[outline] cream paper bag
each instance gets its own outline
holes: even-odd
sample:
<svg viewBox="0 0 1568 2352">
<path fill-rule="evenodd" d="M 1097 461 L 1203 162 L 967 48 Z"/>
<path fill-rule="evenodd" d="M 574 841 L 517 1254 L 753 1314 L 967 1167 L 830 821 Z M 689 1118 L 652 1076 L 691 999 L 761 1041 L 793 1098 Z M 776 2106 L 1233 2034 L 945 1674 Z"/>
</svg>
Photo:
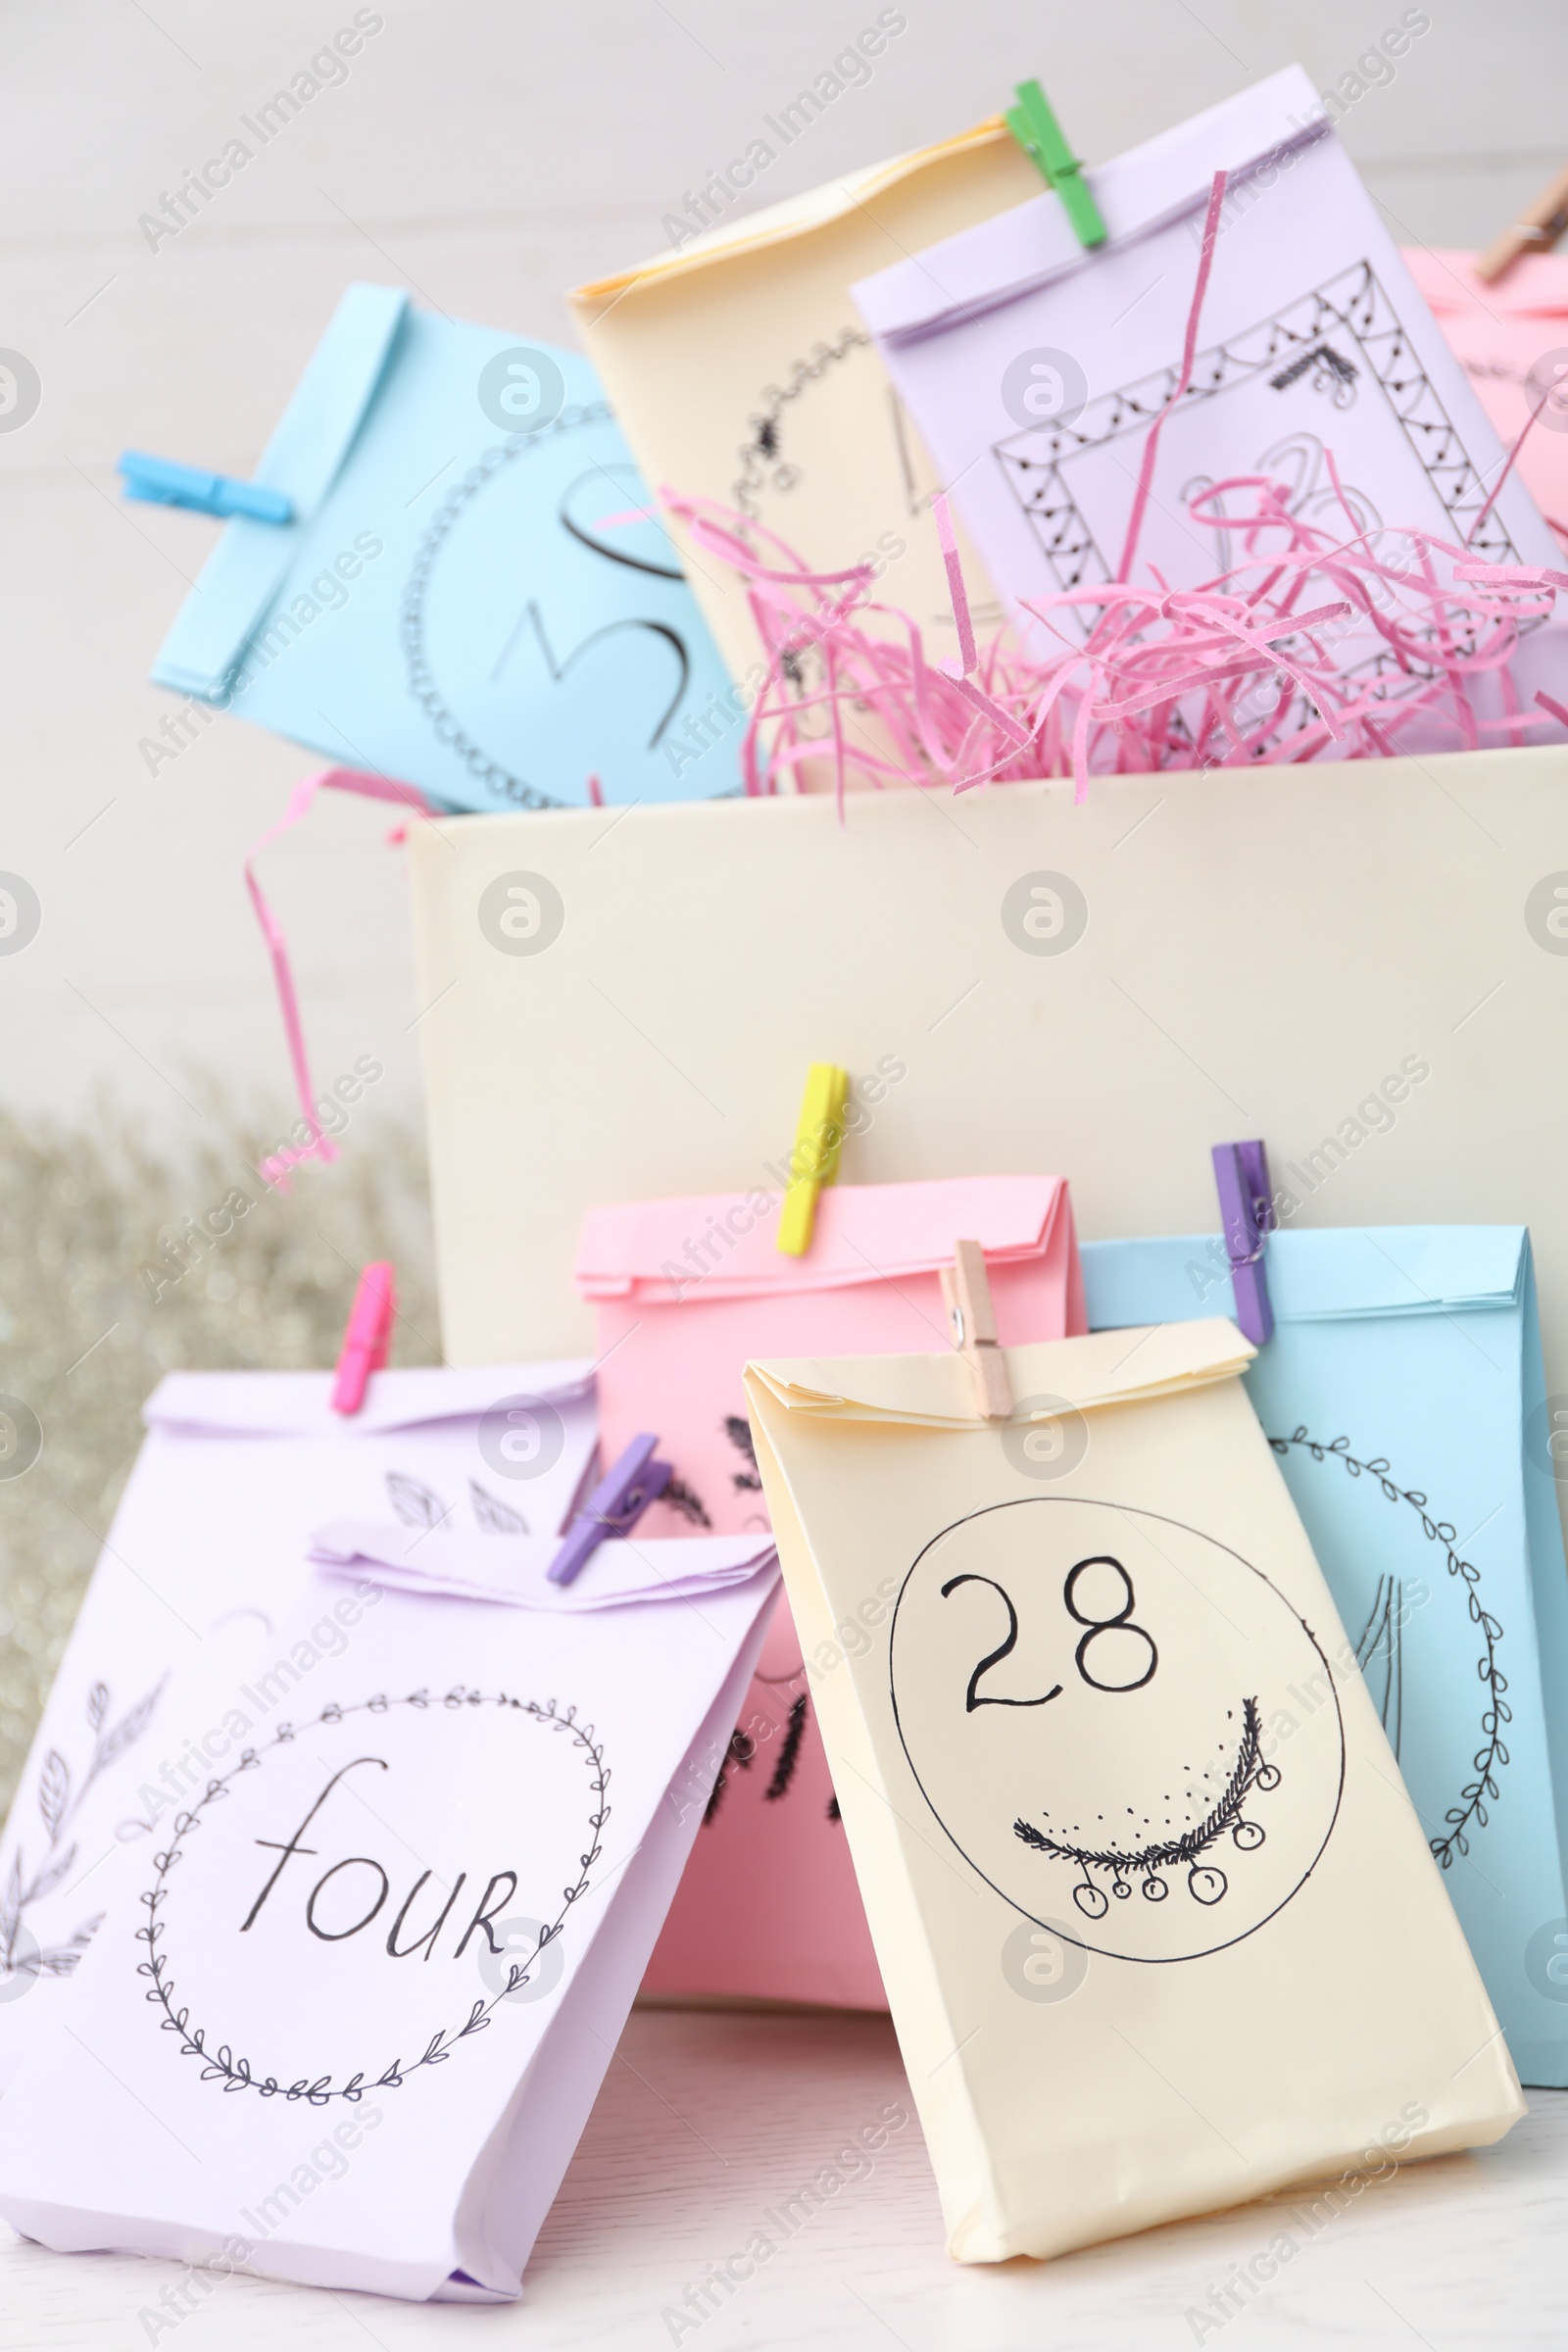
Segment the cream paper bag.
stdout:
<svg viewBox="0 0 1568 2352">
<path fill-rule="evenodd" d="M 1327 1587 L 1238 1377 L 1254 1350 L 1219 1320 L 1049 1343 L 1006 1350 L 1015 1407 L 1006 1425 L 976 1422 L 968 1365 L 955 1355 L 754 1362 L 746 1378 L 758 1457 L 867 1914 L 957 2260 L 1042 2257 L 1356 2167 L 1493 2142 L 1525 2111 L 1511 2063 L 1368 1693 L 1351 1672 Z"/>
<path fill-rule="evenodd" d="M 855 307 L 850 284 L 937 240 L 1041 194 L 1041 173 L 997 117 L 962 134 L 850 174 L 698 236 L 671 220 L 672 248 L 650 262 L 576 289 L 570 299 L 585 343 L 649 484 L 722 502 L 776 531 L 816 567 L 876 562 L 883 594 L 935 632 L 938 648 L 956 649 L 951 603 L 928 499 L 940 482 Z M 737 681 L 761 658 L 742 582 L 691 549 L 679 524 L 673 526 L 697 600 Z M 785 106 L 765 126 L 775 154 L 788 144 L 796 110 Z M 981 566 L 965 546 L 965 572 L 973 594 L 983 596 Z"/>
</svg>

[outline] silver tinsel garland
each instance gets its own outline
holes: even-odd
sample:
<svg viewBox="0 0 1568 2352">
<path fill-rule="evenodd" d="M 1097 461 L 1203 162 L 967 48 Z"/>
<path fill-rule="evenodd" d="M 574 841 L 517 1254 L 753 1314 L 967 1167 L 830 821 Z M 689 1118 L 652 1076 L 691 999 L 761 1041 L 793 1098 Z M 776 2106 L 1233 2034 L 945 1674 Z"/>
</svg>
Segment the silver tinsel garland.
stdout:
<svg viewBox="0 0 1568 2352">
<path fill-rule="evenodd" d="M 335 1359 L 360 1267 L 373 1256 L 397 1264 L 400 1312 L 393 1362 L 440 1360 L 421 1153 L 411 1132 L 390 1124 L 347 1136 L 333 1165 L 304 1164 L 284 1192 L 262 1184 L 255 1163 L 266 1143 L 210 1102 L 206 1116 L 218 1141 L 176 1168 L 148 1148 L 133 1124 L 112 1109 L 77 1130 L 0 1116 L 0 1391 L 29 1407 L 43 1427 L 42 1454 L 24 1475 L 0 1478 L 0 1814 L 9 1805 L 34 1725 L 141 1435 L 139 1405 L 171 1368 L 329 1366 Z M 238 1188 L 255 1202 L 220 1239 L 213 1237 L 208 1218 Z"/>
</svg>

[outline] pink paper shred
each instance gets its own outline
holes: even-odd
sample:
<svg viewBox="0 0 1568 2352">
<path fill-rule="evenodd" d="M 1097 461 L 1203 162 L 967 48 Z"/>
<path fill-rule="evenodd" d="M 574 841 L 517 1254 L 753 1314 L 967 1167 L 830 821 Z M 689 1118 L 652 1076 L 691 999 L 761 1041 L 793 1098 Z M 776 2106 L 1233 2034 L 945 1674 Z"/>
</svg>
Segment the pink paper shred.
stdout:
<svg viewBox="0 0 1568 2352">
<path fill-rule="evenodd" d="M 1189 499 L 1186 514 L 1199 530 L 1228 533 L 1244 560 L 1196 588 L 1173 591 L 1151 564 L 1147 580 L 1133 577 L 1163 416 L 1186 395 L 1224 190 L 1224 173 L 1215 175 L 1181 367 L 1171 401 L 1151 425 L 1118 578 L 1023 601 L 1029 644 L 1010 623 L 977 646 L 946 497 L 932 500 L 960 656 L 933 662 L 912 616 L 872 597 L 873 567 L 813 571 L 778 534 L 716 501 L 661 493 L 699 550 L 727 564 L 743 580 L 768 667 L 752 709 L 741 760 L 747 793 L 768 794 L 805 767 L 828 760 L 841 808 L 849 779 L 953 787 L 1072 775 L 1080 802 L 1093 774 L 1268 765 L 1310 760 L 1329 749 L 1344 760 L 1392 756 L 1415 721 L 1467 749 L 1494 739 L 1513 743 L 1561 715 L 1561 706 L 1539 694 L 1540 714 L 1523 710 L 1508 667 L 1524 624 L 1545 618 L 1568 572 L 1475 563 L 1468 549 L 1424 531 L 1365 526 L 1327 453 L 1344 525 L 1327 530 L 1290 512 L 1290 485 L 1262 474 L 1233 475 Z M 1474 689 L 1494 675 L 1499 716 L 1482 715 Z"/>
</svg>

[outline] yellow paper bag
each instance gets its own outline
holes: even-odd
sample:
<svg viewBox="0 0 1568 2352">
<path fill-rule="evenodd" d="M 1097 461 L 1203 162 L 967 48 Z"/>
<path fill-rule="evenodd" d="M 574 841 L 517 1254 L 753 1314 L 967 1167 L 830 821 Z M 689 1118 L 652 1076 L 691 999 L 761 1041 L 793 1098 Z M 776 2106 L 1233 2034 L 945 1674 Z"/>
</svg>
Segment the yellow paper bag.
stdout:
<svg viewBox="0 0 1568 2352">
<path fill-rule="evenodd" d="M 570 298 L 583 338 L 648 483 L 721 502 L 779 532 L 814 568 L 831 569 L 869 560 L 880 567 L 878 594 L 908 612 L 950 651 L 956 643 L 945 572 L 927 502 L 938 478 L 850 297 L 851 283 L 925 246 L 1042 193 L 1041 173 L 997 117 L 958 136 L 857 172 L 687 240 L 639 268 L 578 287 Z M 694 553 L 676 525 L 690 583 L 735 678 L 743 681 L 762 656 L 742 584 L 710 557 Z M 1000 608 L 985 608 L 982 568 L 965 545 L 965 575 L 982 617 L 1000 618 Z M 761 143 L 781 147 L 794 120 L 786 108 Z"/>
<path fill-rule="evenodd" d="M 1525 2112 L 1512 2065 L 1368 1693 L 1355 1674 L 1321 1572 L 1238 1377 L 1253 1350 L 1226 1321 L 1108 1333 L 1005 1351 L 1015 1407 L 1006 1424 L 977 1422 L 969 1367 L 957 1355 L 753 1363 L 746 1381 L 757 1452 L 850 1844 L 956 2259 L 1044 2257 L 1321 2177 L 1494 2141 Z"/>
</svg>

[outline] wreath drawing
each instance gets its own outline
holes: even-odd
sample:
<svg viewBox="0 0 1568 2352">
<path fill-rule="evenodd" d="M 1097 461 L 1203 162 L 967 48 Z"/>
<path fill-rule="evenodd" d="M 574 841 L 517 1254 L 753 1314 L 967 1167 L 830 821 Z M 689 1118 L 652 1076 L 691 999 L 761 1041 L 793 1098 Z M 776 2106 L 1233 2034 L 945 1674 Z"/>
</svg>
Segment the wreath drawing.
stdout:
<svg viewBox="0 0 1568 2352">
<path fill-rule="evenodd" d="M 1287 1438 L 1269 1437 L 1271 1448 L 1282 1457 L 1297 1447 L 1316 1461 L 1339 1460 L 1349 1477 L 1374 1479 L 1388 1501 L 1402 1502 L 1418 1514 L 1426 1538 L 1443 1548 L 1448 1575 L 1465 1586 L 1467 1612 L 1483 1642 L 1476 1673 L 1486 1695 L 1480 1721 L 1482 1742 L 1471 1759 L 1475 1777 L 1460 1788 L 1458 1800 L 1445 1814 L 1446 1835 L 1429 1840 L 1434 1855 L 1445 1870 L 1469 1852 L 1469 1834 L 1489 1826 L 1488 1806 L 1501 1795 L 1496 1772 L 1510 1761 L 1501 1729 L 1512 1719 L 1505 1697 L 1508 1683 L 1497 1665 L 1497 1649 L 1504 1629 L 1483 1605 L 1479 1593 L 1479 1571 L 1456 1551 L 1456 1528 L 1433 1517 L 1426 1493 L 1401 1488 L 1391 1474 L 1391 1463 L 1382 1456 L 1364 1460 L 1350 1454 L 1348 1438 L 1341 1435 L 1328 1444 L 1315 1440 L 1301 1424 Z M 1363 1656 L 1375 1621 L 1390 1617 L 1390 1600 L 1381 1583 L 1370 1618 L 1357 1644 L 1358 1659 Z M 1402 1669 L 1391 1667 L 1399 1708 L 1402 1712 Z M 1384 1712 L 1386 1721 L 1391 1697 L 1386 1692 Z"/>
<path fill-rule="evenodd" d="M 489 2001 L 475 2000 L 465 2024 L 432 2034 L 421 2055 L 407 2064 L 398 2056 L 370 2082 L 363 2070 L 336 2085 L 330 2074 L 284 2083 L 273 2075 L 261 2076 L 227 2041 L 210 2048 L 207 2028 L 192 2024 L 189 2006 L 175 2007 L 170 1953 L 159 1950 L 166 1929 L 158 1914 L 169 1894 L 169 1876 L 183 1857 L 183 1841 L 201 1829 L 210 1807 L 226 1799 L 232 1780 L 260 1769 L 268 1752 L 296 1740 L 296 1726 L 281 1723 L 262 1748 L 246 1748 L 228 1773 L 209 1781 L 203 1796 L 175 1818 L 169 1847 L 153 1857 L 157 1875 L 153 1886 L 139 1898 L 150 1917 L 134 1934 L 148 1948 L 148 1959 L 137 1963 L 137 1973 L 153 1981 L 145 2000 L 161 2008 L 160 2030 L 177 2035 L 180 2055 L 201 2060 L 199 2080 L 220 2082 L 225 2093 L 252 2090 L 322 2108 L 335 2099 L 357 2104 L 367 2089 L 398 2089 L 417 2071 L 447 2062 L 459 2042 L 488 2029 L 494 2009 L 523 1983 L 547 1946 L 562 1935 L 568 1912 L 588 1889 L 590 1871 L 602 1852 L 599 1834 L 612 1809 L 603 1800 L 611 1776 L 593 1726 L 577 1723 L 575 1705 L 560 1710 L 554 1697 L 545 1703 L 457 1686 L 434 1699 L 426 1688 L 393 1698 L 382 1692 L 348 1707 L 330 1701 L 299 1731 L 336 1724 L 355 1714 L 384 1715 L 391 1707 L 461 1709 L 488 1705 L 514 1710 L 541 1726 L 568 1736 L 589 1768 L 588 1850 L 581 1854 L 578 1880 L 563 1889 L 561 1907 L 553 1923 L 542 1927 L 526 1961 L 511 1963 L 506 1984 Z"/>
<path fill-rule="evenodd" d="M 1254 1851 L 1267 1840 L 1263 1827 L 1246 1816 L 1243 1805 L 1253 1790 L 1270 1794 L 1283 1779 L 1279 1767 L 1263 1761 L 1260 1752 L 1261 1724 L 1255 1696 L 1243 1700 L 1243 1730 L 1235 1764 L 1224 1790 L 1201 1824 L 1177 1838 L 1154 1842 L 1135 1852 L 1086 1848 L 1055 1839 L 1021 1818 L 1014 1823 L 1014 1834 L 1032 1849 L 1078 1865 L 1083 1875 L 1072 1890 L 1075 1906 L 1091 1920 L 1103 1917 L 1108 1907 L 1106 1894 L 1090 1874 L 1096 1869 L 1110 1875 L 1113 1897 L 1127 1899 L 1134 1880 L 1142 1878 L 1141 1891 L 1147 1899 L 1159 1902 L 1168 1896 L 1170 1882 L 1161 1874 L 1186 1868 L 1189 1893 L 1206 1907 L 1222 1900 L 1228 1888 L 1227 1873 L 1203 1859 L 1228 1836 L 1236 1851 Z"/>
</svg>

